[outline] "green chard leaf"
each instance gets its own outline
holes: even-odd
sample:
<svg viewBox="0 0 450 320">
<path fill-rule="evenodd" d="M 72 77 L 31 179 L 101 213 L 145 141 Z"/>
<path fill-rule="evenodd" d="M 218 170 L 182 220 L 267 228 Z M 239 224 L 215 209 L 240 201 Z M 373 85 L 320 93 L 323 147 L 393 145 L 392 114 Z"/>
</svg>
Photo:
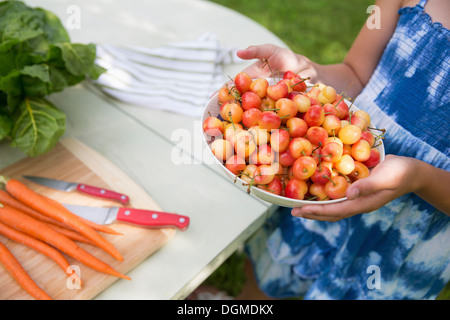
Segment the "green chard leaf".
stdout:
<svg viewBox="0 0 450 320">
<path fill-rule="evenodd" d="M 62 54 L 62 58 L 65 64 L 66 69 L 73 75 L 78 76 L 87 75 L 94 64 L 96 55 L 96 50 L 95 45 L 91 44 L 85 45 L 81 44 L 62 43 L 54 45 L 61 49 Z"/>
<path fill-rule="evenodd" d="M 18 114 L 11 132 L 12 146 L 17 147 L 29 156 L 33 157 L 47 152 L 55 146 L 65 130 L 66 117 L 64 113 L 55 107 L 52 103 L 45 99 L 41 98 L 32 98 L 34 99 L 25 98 L 20 105 Z"/>
<path fill-rule="evenodd" d="M 68 87 L 78 84 L 88 78 L 96 79 L 106 70 L 95 63 L 96 55 L 96 46 L 92 44 L 71 43 L 67 32 L 58 17 L 52 13 L 41 8 L 31 8 L 21 1 L 0 1 L 0 141 L 6 138 L 12 139 L 11 145 L 19 148 L 30 156 L 37 156 L 50 150 L 56 143 L 65 130 L 65 114 L 50 103 L 45 97 L 55 92 L 62 91 Z"/>
</svg>

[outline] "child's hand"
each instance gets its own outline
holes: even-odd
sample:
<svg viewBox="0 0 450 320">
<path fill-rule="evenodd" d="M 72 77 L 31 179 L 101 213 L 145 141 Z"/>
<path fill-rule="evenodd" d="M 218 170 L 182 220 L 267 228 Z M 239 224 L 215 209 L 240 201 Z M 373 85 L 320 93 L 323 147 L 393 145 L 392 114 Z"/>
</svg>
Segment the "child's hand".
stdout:
<svg viewBox="0 0 450 320">
<path fill-rule="evenodd" d="M 346 193 L 348 200 L 334 204 L 320 205 L 307 205 L 301 208 L 294 208 L 291 215 L 302 217 L 309 219 L 327 221 L 337 221 L 341 219 L 350 217 L 357 214 L 370 212 L 376 210 L 398 197 L 407 193 L 415 191 L 419 189 L 422 178 L 418 176 L 418 171 L 419 161 L 412 158 L 403 157 L 388 155 L 384 161 L 374 168 L 370 176 L 364 179 L 359 180 L 350 185 Z"/>
<path fill-rule="evenodd" d="M 304 69 L 308 68 L 307 59 L 302 56 L 296 54 L 288 49 L 269 44 L 261 45 L 251 46 L 246 49 L 237 51 L 237 56 L 244 60 L 259 59 L 253 64 L 242 71 L 248 73 L 253 78 L 263 78 L 272 76 L 272 71 L 274 72 L 274 76 L 281 76 L 282 78 L 284 72 L 289 71 L 298 72 Z M 276 72 L 280 72 L 282 74 L 276 74 Z"/>
</svg>

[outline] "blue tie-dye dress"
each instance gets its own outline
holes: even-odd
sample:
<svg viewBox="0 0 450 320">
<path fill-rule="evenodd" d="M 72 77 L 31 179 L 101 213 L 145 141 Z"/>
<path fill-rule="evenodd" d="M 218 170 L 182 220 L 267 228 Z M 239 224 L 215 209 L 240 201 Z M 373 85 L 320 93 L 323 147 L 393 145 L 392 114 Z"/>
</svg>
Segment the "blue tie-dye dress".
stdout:
<svg viewBox="0 0 450 320">
<path fill-rule="evenodd" d="M 334 222 L 324 222 L 292 217 L 290 208 L 280 208 L 266 224 L 247 243 L 246 250 L 253 263 L 256 277 L 262 290 L 270 296 L 278 298 L 302 296 L 306 299 L 434 299 L 450 279 L 450 217 L 437 210 L 413 194 L 407 194 L 389 203 L 379 210 Z M 426 1 L 421 1 L 418 6 L 400 9 L 397 28 L 368 84 L 356 100 L 359 107 L 369 112 L 375 124 L 381 124 L 387 131 L 385 142 L 386 153 L 414 157 L 446 170 L 450 170 L 450 136 L 449 131 L 450 107 L 450 54 L 449 50 L 450 32 L 439 23 L 433 23 L 429 15 L 423 11 Z"/>
</svg>

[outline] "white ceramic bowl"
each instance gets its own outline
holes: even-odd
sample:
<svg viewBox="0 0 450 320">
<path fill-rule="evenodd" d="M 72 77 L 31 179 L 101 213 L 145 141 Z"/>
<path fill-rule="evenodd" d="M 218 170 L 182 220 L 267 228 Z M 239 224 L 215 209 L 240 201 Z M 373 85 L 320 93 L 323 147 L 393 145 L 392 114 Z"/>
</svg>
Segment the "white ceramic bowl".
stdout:
<svg viewBox="0 0 450 320">
<path fill-rule="evenodd" d="M 235 175 L 224 166 L 214 155 L 210 147 L 210 138 L 203 132 L 203 142 L 206 146 L 215 163 L 223 170 L 224 170 L 237 187 L 246 192 L 248 192 L 260 199 L 276 205 L 293 208 L 296 207 L 301 207 L 307 204 L 327 204 L 340 202 L 346 200 L 346 197 L 340 199 L 319 201 L 309 200 L 299 200 L 277 195 L 274 194 L 257 187 L 249 187 L 247 183 Z M 206 119 L 211 116 L 218 116 L 220 112 L 220 107 L 218 101 L 218 93 L 216 93 L 206 105 L 202 118 L 202 125 Z M 385 159 L 385 152 L 382 139 L 381 142 L 376 148 L 380 153 L 380 162 Z M 357 106 L 354 103 L 351 108 L 352 111 L 358 110 Z M 376 128 L 376 127 L 372 122 L 369 127 Z M 347 100 L 344 101 L 350 106 L 351 102 Z M 269 83 L 273 83 L 273 81 L 269 81 Z"/>
</svg>

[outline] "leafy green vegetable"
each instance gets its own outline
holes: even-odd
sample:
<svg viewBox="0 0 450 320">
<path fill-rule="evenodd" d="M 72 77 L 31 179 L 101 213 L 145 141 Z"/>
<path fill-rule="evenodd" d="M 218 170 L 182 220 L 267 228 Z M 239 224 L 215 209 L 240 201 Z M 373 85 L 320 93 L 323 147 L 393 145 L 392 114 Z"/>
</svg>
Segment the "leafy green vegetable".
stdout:
<svg viewBox="0 0 450 320">
<path fill-rule="evenodd" d="M 16 120 L 11 132 L 13 140 L 12 145 L 19 146 L 27 151 L 28 156 L 35 156 L 43 153 L 52 148 L 57 140 L 64 132 L 66 116 L 48 101 L 41 98 L 32 98 L 34 99 L 25 98 L 20 106 L 18 112 L 19 116 Z"/>
<path fill-rule="evenodd" d="M 32 8 L 20 1 L 2 1 L 0 5 L 0 140 L 9 139 L 12 147 L 17 147 L 29 156 L 36 156 L 45 153 L 53 148 L 65 131 L 66 118 L 64 113 L 46 99 L 48 95 L 79 83 L 88 78 L 95 79 L 106 70 L 95 64 L 96 48 L 94 44 L 85 44 L 71 43 L 67 32 L 58 18 L 52 13 L 40 8 Z"/>
</svg>

